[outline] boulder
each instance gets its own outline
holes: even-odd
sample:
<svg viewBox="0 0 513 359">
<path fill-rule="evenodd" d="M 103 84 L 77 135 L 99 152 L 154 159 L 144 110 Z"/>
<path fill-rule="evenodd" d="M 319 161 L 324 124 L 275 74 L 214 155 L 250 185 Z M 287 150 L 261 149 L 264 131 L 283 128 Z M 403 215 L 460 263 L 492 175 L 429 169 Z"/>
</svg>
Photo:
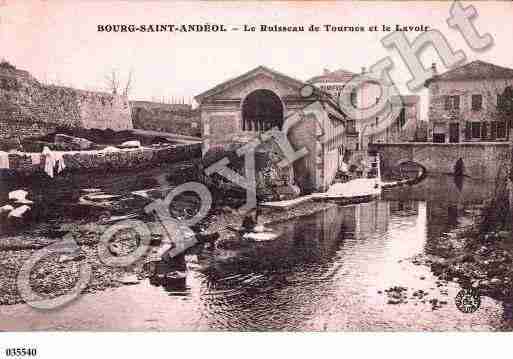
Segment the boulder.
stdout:
<svg viewBox="0 0 513 359">
<path fill-rule="evenodd" d="M 78 251 L 71 254 L 64 254 L 59 257 L 58 262 L 60 263 L 64 263 L 72 261 L 78 261 L 84 259 L 85 259 L 85 255 L 82 252 Z"/>
<path fill-rule="evenodd" d="M 131 141 L 126 141 L 119 145 L 120 148 L 137 148 L 141 147 L 141 145 L 140 141 L 136 140 L 129 140 Z"/>
<path fill-rule="evenodd" d="M 5 205 L 0 207 L 0 214 L 3 214 L 11 212 L 14 208 L 12 205 Z"/>
<path fill-rule="evenodd" d="M 138 284 L 140 281 L 137 276 L 138 275 L 132 274 L 128 274 L 118 279 L 118 283 L 119 282 L 125 285 L 129 285 Z"/>
<path fill-rule="evenodd" d="M 14 209 L 8 214 L 8 218 L 22 219 L 26 217 L 30 211 L 31 209 L 32 208 L 26 205 L 23 205 Z"/>
<path fill-rule="evenodd" d="M 8 196 L 9 200 L 14 200 L 15 203 L 20 204 L 33 204 L 33 202 L 25 198 L 28 194 L 28 192 L 24 190 L 14 190 L 16 191 L 11 191 Z"/>
</svg>

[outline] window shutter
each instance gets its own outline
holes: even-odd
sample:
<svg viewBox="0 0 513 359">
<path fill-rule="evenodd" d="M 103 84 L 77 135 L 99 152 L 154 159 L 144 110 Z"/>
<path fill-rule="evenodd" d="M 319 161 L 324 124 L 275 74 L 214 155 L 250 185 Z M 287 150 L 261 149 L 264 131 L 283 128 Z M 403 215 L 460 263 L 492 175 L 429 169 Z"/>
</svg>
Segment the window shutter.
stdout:
<svg viewBox="0 0 513 359">
<path fill-rule="evenodd" d="M 465 138 L 466 140 L 470 140 L 471 138 L 471 124 L 470 122 L 466 122 L 465 133 Z"/>
<path fill-rule="evenodd" d="M 450 108 L 450 98 L 449 96 L 445 96 L 444 98 L 445 102 L 444 108 L 445 110 L 449 110 Z"/>
<path fill-rule="evenodd" d="M 488 129 L 488 124 L 485 122 L 483 122 L 481 126 L 481 139 L 484 140 L 486 139 L 488 134 L 487 135 Z"/>
<path fill-rule="evenodd" d="M 491 123 L 491 129 L 490 138 L 493 140 L 495 140 L 497 135 L 497 121 L 496 123 L 495 121 Z"/>
<path fill-rule="evenodd" d="M 454 109 L 458 109 L 460 108 L 459 104 L 460 106 L 460 97 L 458 96 L 454 96 Z"/>
</svg>

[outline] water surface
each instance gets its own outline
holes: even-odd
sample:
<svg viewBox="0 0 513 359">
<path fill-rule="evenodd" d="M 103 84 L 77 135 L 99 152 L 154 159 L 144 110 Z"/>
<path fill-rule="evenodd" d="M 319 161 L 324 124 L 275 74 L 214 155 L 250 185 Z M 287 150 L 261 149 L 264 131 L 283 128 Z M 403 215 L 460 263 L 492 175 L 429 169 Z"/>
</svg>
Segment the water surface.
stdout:
<svg viewBox="0 0 513 359">
<path fill-rule="evenodd" d="M 44 330 L 240 330 L 244 331 L 281 330 L 388 330 L 510 330 L 513 325 L 511 305 L 483 297 L 480 309 L 472 314 L 460 313 L 454 303 L 454 298 L 461 287 L 452 282 L 439 288 L 429 267 L 413 264 L 410 259 L 421 253 L 436 254 L 436 241 L 444 234 L 472 222 L 471 212 L 467 210 L 471 204 L 482 203 L 491 185 L 466 180 L 456 184 L 451 176 L 430 177 L 419 185 L 385 193 L 380 200 L 363 204 L 333 208 L 273 226 L 283 234 L 274 241 L 248 245 L 236 250 L 206 250 L 185 256 L 186 280 L 166 283 L 155 280 L 145 280 L 139 284 L 86 295 L 65 308 L 48 312 L 40 312 L 23 305 L 0 307 L 3 330 L 35 329 Z M 407 287 L 407 303 L 391 305 L 384 290 L 394 286 Z M 412 293 L 420 289 L 429 293 L 424 302 L 412 298 Z M 433 298 L 448 302 L 434 311 L 428 301 Z"/>
</svg>

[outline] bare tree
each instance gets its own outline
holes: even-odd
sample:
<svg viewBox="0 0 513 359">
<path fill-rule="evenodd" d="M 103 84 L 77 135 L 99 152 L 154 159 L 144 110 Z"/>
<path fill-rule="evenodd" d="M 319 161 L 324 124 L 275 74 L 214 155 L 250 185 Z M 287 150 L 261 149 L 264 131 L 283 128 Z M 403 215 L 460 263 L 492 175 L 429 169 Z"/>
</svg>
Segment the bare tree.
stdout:
<svg viewBox="0 0 513 359">
<path fill-rule="evenodd" d="M 118 70 L 113 68 L 110 72 L 105 75 L 105 81 L 107 90 L 113 94 L 120 94 L 124 96 L 128 96 L 132 90 L 134 74 L 133 68 L 129 70 L 125 84 L 121 87 L 121 76 L 118 71 Z"/>
<path fill-rule="evenodd" d="M 125 86 L 124 85 L 123 94 L 124 96 L 128 96 L 131 91 L 132 87 L 133 74 L 133 70 L 132 67 L 129 71 Z"/>
</svg>

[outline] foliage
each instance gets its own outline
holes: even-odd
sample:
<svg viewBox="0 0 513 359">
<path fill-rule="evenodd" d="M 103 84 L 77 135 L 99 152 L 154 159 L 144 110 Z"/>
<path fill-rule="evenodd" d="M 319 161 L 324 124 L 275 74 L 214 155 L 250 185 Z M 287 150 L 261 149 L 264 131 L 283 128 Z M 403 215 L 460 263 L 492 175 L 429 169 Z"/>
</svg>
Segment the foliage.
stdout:
<svg viewBox="0 0 513 359">
<path fill-rule="evenodd" d="M 509 201 L 509 196 L 508 175 L 506 170 L 507 166 L 505 165 L 500 167 L 495 180 L 496 185 L 491 198 L 484 210 L 482 219 L 480 225 L 480 233 L 488 233 L 494 231 L 505 230 L 510 229 L 512 214 Z"/>
<path fill-rule="evenodd" d="M 15 69 L 16 71 L 16 67 L 8 62 L 7 60 L 3 59 L 0 62 L 0 68 L 1 68 L 14 71 Z"/>
</svg>

